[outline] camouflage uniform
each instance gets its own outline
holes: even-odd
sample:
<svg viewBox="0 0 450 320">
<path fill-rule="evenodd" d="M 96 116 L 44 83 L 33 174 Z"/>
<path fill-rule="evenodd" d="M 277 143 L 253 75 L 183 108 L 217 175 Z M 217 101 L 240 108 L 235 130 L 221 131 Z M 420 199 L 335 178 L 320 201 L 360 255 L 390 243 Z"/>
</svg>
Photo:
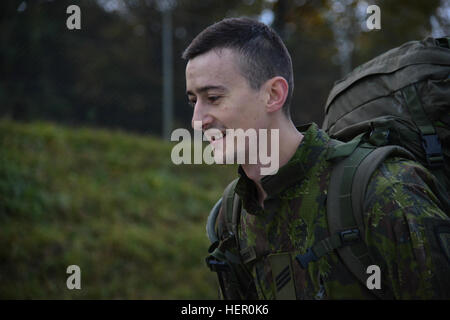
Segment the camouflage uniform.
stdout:
<svg viewBox="0 0 450 320">
<path fill-rule="evenodd" d="M 370 181 L 367 191 L 364 212 L 366 231 L 364 237 L 374 263 L 380 267 L 383 284 L 388 286 L 394 299 L 423 299 L 450 298 L 448 284 L 449 273 L 436 272 L 436 263 L 443 263 L 448 272 L 449 265 L 439 248 L 429 243 L 427 221 L 434 218 L 448 219 L 440 200 L 433 194 L 435 179 L 426 169 L 416 162 L 399 158 L 392 158 L 384 162 L 376 171 Z M 299 253 L 304 254 L 306 250 L 320 240 L 329 237 L 326 212 L 327 194 L 332 167 L 326 159 L 325 152 L 330 138 L 313 123 L 304 134 L 304 138 L 294 155 L 287 164 L 280 168 L 276 175 L 263 177 L 261 183 L 267 194 L 263 209 L 259 204 L 256 188 L 253 181 L 248 178 L 243 170 L 239 168 L 240 177 L 235 190 L 242 200 L 243 207 L 239 231 L 241 248 L 254 246 L 258 258 L 247 266 L 254 280 L 254 292 L 249 297 L 273 300 L 276 286 L 272 273 L 270 258 L 272 254 L 289 252 L 292 258 Z M 305 271 L 293 258 L 292 267 L 296 299 L 369 299 L 374 297 L 369 290 L 352 275 L 334 250 L 315 262 L 310 263 Z M 220 211 L 218 221 L 224 226 L 224 217 Z M 225 288 L 230 279 L 225 276 Z"/>
</svg>

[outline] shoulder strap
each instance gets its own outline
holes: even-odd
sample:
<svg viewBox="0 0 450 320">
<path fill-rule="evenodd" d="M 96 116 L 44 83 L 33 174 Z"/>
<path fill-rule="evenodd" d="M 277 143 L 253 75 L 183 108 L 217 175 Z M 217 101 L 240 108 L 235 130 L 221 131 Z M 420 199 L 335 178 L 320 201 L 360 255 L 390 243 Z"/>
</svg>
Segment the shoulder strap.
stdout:
<svg viewBox="0 0 450 320">
<path fill-rule="evenodd" d="M 371 177 L 377 168 L 389 157 L 396 156 L 412 160 L 416 160 L 413 154 L 404 148 L 394 145 L 389 145 L 387 146 L 379 147 L 372 151 L 361 163 L 356 170 L 352 184 L 352 205 L 353 213 L 359 228 L 364 235 L 365 233 L 365 227 L 363 219 L 364 211 L 365 193 Z"/>
<path fill-rule="evenodd" d="M 223 232 L 223 227 L 219 224 L 218 228 L 218 232 L 216 232 L 216 223 L 221 206 L 223 211 L 227 230 L 232 230 L 233 218 L 233 211 L 235 198 L 238 198 L 234 191 L 235 187 L 237 183 L 238 179 L 235 179 L 227 186 L 221 198 L 219 199 L 211 210 L 208 217 L 206 227 L 207 235 L 212 245 L 213 244 L 219 241 L 222 236 Z"/>
<path fill-rule="evenodd" d="M 327 214 L 329 230 L 332 236 L 340 233 L 353 235 L 352 242 L 343 243 L 340 247 L 336 248 L 337 252 L 342 259 L 344 263 L 354 276 L 365 286 L 367 277 L 366 270 L 367 266 L 372 264 L 365 241 L 354 241 L 361 240 L 364 236 L 363 230 L 360 229 L 361 219 L 355 219 L 355 213 L 352 206 L 352 188 L 354 175 L 360 163 L 375 149 L 371 148 L 364 148 L 359 146 L 351 155 L 337 163 L 332 171 L 328 190 L 327 203 Z M 374 294 L 379 298 L 383 298 L 383 294 L 379 294 L 378 289 Z M 382 288 L 386 287 L 382 285 Z"/>
<path fill-rule="evenodd" d="M 329 188 L 327 202 L 327 212 L 329 228 L 332 235 L 347 230 L 351 230 L 356 227 L 359 232 L 359 239 L 363 240 L 365 236 L 365 230 L 363 210 L 365 192 L 370 179 L 374 172 L 385 159 L 391 156 L 401 156 L 410 159 L 414 159 L 413 155 L 405 149 L 398 146 L 385 146 L 376 148 L 367 144 L 363 144 L 356 149 L 350 156 L 338 163 L 332 173 Z M 338 247 L 337 251 L 348 268 L 365 287 L 366 285 L 367 276 L 366 269 L 369 265 L 373 264 L 366 245 L 364 241 L 358 241 L 350 245 Z M 392 298 L 391 294 L 386 289 L 388 285 L 383 285 L 380 290 L 370 290 L 379 298 L 384 299 L 388 299 Z"/>
<path fill-rule="evenodd" d="M 328 156 L 328 160 L 342 158 L 335 165 L 331 174 L 327 198 L 327 217 L 329 229 L 331 236 L 320 241 L 307 249 L 306 253 L 297 255 L 296 259 L 302 268 L 306 269 L 309 263 L 317 260 L 335 250 L 353 275 L 366 287 L 367 276 L 366 272 L 367 267 L 373 264 L 366 245 L 364 241 L 365 229 L 363 211 L 366 190 L 371 177 L 380 164 L 387 158 L 393 156 L 399 156 L 409 159 L 415 159 L 413 155 L 404 148 L 394 145 L 378 147 L 367 143 L 359 144 L 363 136 L 358 136 L 352 141 L 344 143 L 331 139 Z M 371 290 L 375 297 L 382 299 L 392 299 L 392 293 L 386 288 L 390 288 L 386 284 L 382 284 L 382 288 L 378 290 Z"/>
<path fill-rule="evenodd" d="M 241 202 L 239 196 L 235 193 L 235 189 L 238 179 L 234 179 L 226 188 L 221 199 L 216 204 L 212 210 L 208 218 L 207 227 L 208 236 L 212 243 L 209 249 L 209 255 L 206 259 L 207 266 L 213 271 L 217 272 L 218 279 L 222 294 L 223 299 L 238 299 L 257 298 L 253 295 L 254 289 L 253 280 L 251 276 L 243 265 L 239 250 L 240 245 L 238 231 L 241 208 Z M 221 206 L 223 220 L 217 224 L 218 233 L 215 232 L 217 216 Z M 224 272 L 228 275 L 225 285 Z"/>
<path fill-rule="evenodd" d="M 207 220 L 206 229 L 207 235 L 211 243 L 212 244 L 218 241 L 219 239 L 218 235 L 216 232 L 216 223 L 218 214 L 220 210 L 220 208 L 222 204 L 222 198 L 220 198 L 216 203 L 210 212 L 210 213 Z"/>
<path fill-rule="evenodd" d="M 240 212 L 240 200 L 238 195 L 236 194 L 235 189 L 238 179 L 235 179 L 226 187 L 222 197 L 222 210 L 224 217 L 225 227 L 228 232 L 232 232 L 237 237 L 237 226 L 233 223 L 239 221 L 237 216 Z M 223 226 L 219 225 L 219 235 L 223 235 Z"/>
</svg>

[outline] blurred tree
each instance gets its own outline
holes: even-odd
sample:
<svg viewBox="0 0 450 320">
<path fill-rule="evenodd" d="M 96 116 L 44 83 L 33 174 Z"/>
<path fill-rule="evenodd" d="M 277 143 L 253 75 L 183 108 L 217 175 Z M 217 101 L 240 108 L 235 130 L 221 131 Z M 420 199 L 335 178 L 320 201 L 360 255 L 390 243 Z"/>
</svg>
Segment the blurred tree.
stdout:
<svg viewBox="0 0 450 320">
<path fill-rule="evenodd" d="M 354 62 L 353 68 L 390 49 L 412 40 L 420 40 L 432 34 L 431 18 L 438 10 L 442 3 L 450 1 L 428 0 L 429 1 L 412 0 L 399 0 L 395 1 L 378 0 L 369 2 L 379 6 L 381 10 L 381 30 L 367 30 L 365 19 L 361 21 L 360 29 L 363 31 L 355 39 L 355 47 L 357 48 L 353 53 Z M 364 12 L 369 4 L 364 1 L 359 1 L 360 10 Z M 440 23 L 446 23 L 450 22 L 442 19 Z M 363 14 L 364 18 L 368 16 Z"/>
<path fill-rule="evenodd" d="M 62 0 L 13 0 L 0 2 L 0 114 L 23 120 L 42 118 L 73 124 L 83 124 L 121 128 L 160 135 L 162 130 L 162 27 L 161 12 L 157 0 L 81 0 L 77 2 L 81 9 L 81 30 L 67 30 L 66 25 L 66 8 L 74 1 Z M 192 111 L 186 103 L 184 74 L 186 62 L 180 58 L 182 52 L 194 37 L 207 26 L 226 17 L 247 16 L 265 21 L 270 24 L 280 33 L 292 55 L 295 81 L 292 115 L 297 124 L 314 121 L 321 124 L 324 104 L 334 81 L 355 66 L 389 49 L 409 40 L 422 38 L 433 30 L 446 30 L 449 24 L 449 0 L 411 1 L 398 1 L 374 0 L 369 4 L 377 4 L 381 9 L 381 31 L 369 31 L 365 29 L 366 9 L 369 3 L 361 0 L 240 0 L 218 1 L 173 0 L 176 5 L 172 11 L 175 127 L 190 127 Z"/>
<path fill-rule="evenodd" d="M 291 111 L 293 121 L 297 124 L 313 122 L 321 124 L 323 117 L 323 105 L 333 82 L 339 77 L 339 66 L 333 63 L 331 58 L 336 52 L 333 35 L 323 13 L 326 8 L 326 1 L 322 0 L 309 1 L 305 0 L 290 1 L 287 8 L 280 11 L 286 12 L 283 30 L 284 40 L 291 54 L 293 63 L 295 85 Z M 275 3 L 275 15 L 280 12 Z"/>
<path fill-rule="evenodd" d="M 158 66 L 158 62 L 152 59 L 149 43 L 140 40 L 139 29 L 131 22 L 125 20 L 114 12 L 107 12 L 92 1 L 80 1 L 81 13 L 81 30 L 68 30 L 66 26 L 66 8 L 72 1 L 15 1 L 6 3 L 2 1 L 2 11 L 8 18 L 2 19 L 1 38 L 2 44 L 1 80 L 5 85 L 0 97 L 1 101 L 1 113 L 10 115 L 17 119 L 46 118 L 76 124 L 86 124 L 119 127 L 145 131 L 151 126 L 151 113 L 152 105 L 158 113 L 159 94 L 147 88 L 151 81 L 152 66 Z M 161 81 L 154 81 L 156 87 Z"/>
</svg>

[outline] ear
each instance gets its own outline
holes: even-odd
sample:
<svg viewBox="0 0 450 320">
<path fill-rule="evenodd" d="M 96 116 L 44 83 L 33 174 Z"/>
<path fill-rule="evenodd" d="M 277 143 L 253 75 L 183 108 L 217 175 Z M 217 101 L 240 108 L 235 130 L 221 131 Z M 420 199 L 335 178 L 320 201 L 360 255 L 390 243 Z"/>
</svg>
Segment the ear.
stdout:
<svg viewBox="0 0 450 320">
<path fill-rule="evenodd" d="M 288 83 L 284 78 L 280 76 L 275 77 L 270 79 L 266 82 L 266 94 L 267 92 L 266 108 L 267 112 L 273 112 L 281 109 L 285 102 L 287 98 L 289 87 Z"/>
</svg>

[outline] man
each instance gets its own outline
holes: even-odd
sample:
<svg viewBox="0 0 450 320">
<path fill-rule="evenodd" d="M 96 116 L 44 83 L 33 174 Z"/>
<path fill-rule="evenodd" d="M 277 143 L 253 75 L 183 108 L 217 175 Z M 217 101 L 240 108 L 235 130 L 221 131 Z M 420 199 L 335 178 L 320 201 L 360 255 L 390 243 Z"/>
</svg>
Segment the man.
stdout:
<svg viewBox="0 0 450 320">
<path fill-rule="evenodd" d="M 260 169 L 267 164 L 246 162 L 239 166 L 239 179 L 234 190 L 242 201 L 242 210 L 238 231 L 240 248 L 253 248 L 255 256 L 242 264 L 248 278 L 237 277 L 230 272 L 221 272 L 220 279 L 223 295 L 227 298 L 269 299 L 274 298 L 321 299 L 369 299 L 375 297 L 370 288 L 356 279 L 336 253 L 331 252 L 303 268 L 292 258 L 299 253 L 304 253 L 319 240 L 329 237 L 326 203 L 332 165 L 326 158 L 329 137 L 313 123 L 302 131 L 296 128 L 291 119 L 289 110 L 294 86 L 291 58 L 282 41 L 272 29 L 261 23 L 246 18 L 224 19 L 199 33 L 182 55 L 188 62 L 186 68 L 186 83 L 188 99 L 193 108 L 192 127 L 201 122 L 201 130 L 216 129 L 223 133 L 230 129 L 266 129 L 279 134 L 279 169 L 275 174 L 263 176 Z M 417 298 L 421 299 L 448 298 L 449 288 L 443 286 L 445 275 L 436 271 L 436 265 L 445 255 L 430 244 L 424 218 L 447 219 L 441 199 L 434 195 L 435 179 L 428 171 L 416 162 L 396 157 L 385 161 L 371 178 L 365 197 L 364 207 L 365 241 L 374 265 L 379 267 L 382 285 L 387 297 L 398 299 Z M 227 152 L 237 149 L 226 145 L 237 140 L 211 139 L 216 154 L 226 157 Z M 231 231 L 221 209 L 218 219 L 218 227 L 225 236 Z M 288 261 L 287 267 L 280 268 L 281 260 Z M 268 149 L 273 153 L 275 149 L 269 145 Z M 248 145 L 245 150 L 248 159 Z"/>
</svg>

